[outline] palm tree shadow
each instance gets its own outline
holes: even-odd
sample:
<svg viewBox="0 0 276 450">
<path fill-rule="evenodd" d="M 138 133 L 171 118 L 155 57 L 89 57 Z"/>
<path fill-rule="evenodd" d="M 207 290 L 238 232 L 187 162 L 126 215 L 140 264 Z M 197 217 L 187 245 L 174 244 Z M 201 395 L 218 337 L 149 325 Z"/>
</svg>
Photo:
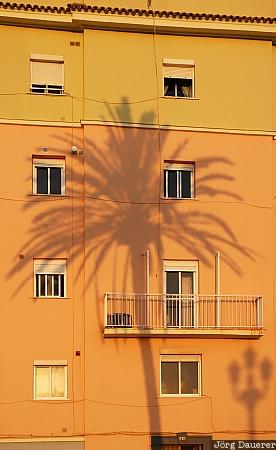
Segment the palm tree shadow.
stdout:
<svg viewBox="0 0 276 450">
<path fill-rule="evenodd" d="M 55 202 L 42 202 L 38 203 L 34 200 L 24 204 L 22 212 L 33 209 L 34 213 L 29 232 L 29 237 L 16 254 L 24 254 L 25 258 L 19 261 L 15 257 L 15 264 L 6 276 L 12 278 L 26 266 L 31 267 L 33 258 L 45 257 L 49 258 L 64 257 L 70 251 L 69 264 L 77 258 L 80 262 L 74 274 L 76 282 L 86 265 L 85 291 L 94 284 L 98 327 L 101 333 L 103 328 L 103 293 L 100 288 L 99 274 L 108 261 L 113 261 L 110 271 L 112 275 L 105 289 L 124 291 L 131 289 L 135 292 L 145 291 L 145 281 L 143 261 L 140 255 L 150 248 L 152 253 L 160 259 L 164 253 L 164 238 L 178 244 L 184 254 L 188 252 L 205 265 L 209 265 L 210 257 L 223 247 L 224 261 L 237 275 L 242 276 L 242 271 L 237 258 L 229 255 L 235 253 L 252 260 L 257 256 L 239 242 L 230 226 L 216 214 L 208 212 L 202 212 L 196 204 L 181 208 L 177 202 L 162 200 L 161 175 L 163 162 L 162 157 L 163 148 L 167 145 L 167 133 L 154 129 L 143 130 L 133 127 L 118 127 L 110 125 L 106 127 L 90 127 L 90 131 L 85 132 L 84 139 L 74 139 L 74 145 L 84 151 L 85 176 L 82 176 L 81 168 L 74 169 L 74 164 L 70 165 L 67 194 L 70 196 Z M 196 186 L 198 195 L 218 196 L 223 195 L 235 200 L 242 200 L 240 196 L 231 190 L 230 184 L 236 180 L 226 172 L 234 165 L 229 159 L 210 156 L 196 161 L 196 166 L 200 171 Z M 143 362 L 148 403 L 156 402 L 158 391 L 152 381 L 154 377 L 154 366 L 150 340 L 146 339 L 140 342 L 141 357 Z M 131 107 L 123 97 L 124 105 L 118 106 L 114 113 L 107 107 L 115 123 L 120 122 L 127 117 L 127 123 L 132 124 Z M 171 160 L 185 160 L 186 138 L 171 152 Z M 149 407 L 149 418 L 151 431 L 160 432 L 160 415 L 157 407 L 153 415 Z M 57 140 L 70 147 L 72 143 L 72 135 L 68 132 L 66 136 L 54 135 Z M 153 122 L 154 115 L 153 111 L 145 111 L 141 118 L 141 123 Z M 19 294 L 30 278 L 30 273 L 15 288 L 14 297 Z M 85 245 L 82 239 L 73 239 L 72 230 L 85 230 Z M 221 180 L 226 187 L 222 190 L 214 189 L 210 183 L 214 180 Z M 40 230 L 48 224 L 46 240 Z M 216 169 L 218 163 L 225 168 L 222 172 Z M 53 153 L 60 155 L 58 146 Z M 78 180 L 75 185 L 71 180 Z"/>
</svg>

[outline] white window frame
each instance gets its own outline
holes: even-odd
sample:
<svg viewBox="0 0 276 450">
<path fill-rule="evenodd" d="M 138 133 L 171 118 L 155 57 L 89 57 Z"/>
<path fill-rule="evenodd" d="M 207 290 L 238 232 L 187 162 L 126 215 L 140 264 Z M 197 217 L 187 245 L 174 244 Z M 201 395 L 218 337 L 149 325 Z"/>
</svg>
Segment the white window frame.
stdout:
<svg viewBox="0 0 276 450">
<path fill-rule="evenodd" d="M 164 260 L 163 263 L 163 273 L 164 279 L 163 277 L 164 294 L 166 294 L 166 272 L 172 271 L 174 272 L 178 272 L 179 274 L 179 288 L 181 285 L 181 277 L 180 273 L 183 272 L 193 272 L 194 276 L 193 277 L 193 287 L 194 295 L 198 295 L 198 261 L 191 261 L 185 260 L 187 261 L 173 260 Z"/>
<path fill-rule="evenodd" d="M 201 355 L 160 355 L 160 397 L 198 397 L 202 396 L 202 359 Z M 198 362 L 198 393 L 196 394 L 191 393 L 187 394 L 181 394 L 181 362 Z M 162 393 L 162 373 L 161 368 L 162 362 L 178 362 L 178 382 L 179 380 L 178 393 L 176 394 L 166 394 Z"/>
<path fill-rule="evenodd" d="M 66 259 L 34 259 L 34 298 L 45 298 L 62 299 L 66 298 L 67 294 L 67 263 Z M 64 296 L 46 295 L 36 295 L 37 291 L 36 280 L 36 275 L 63 275 L 64 277 Z M 57 273 L 51 273 L 51 265 L 56 264 L 57 266 L 59 262 L 61 264 L 60 265 L 64 267 L 64 268 L 63 272 Z M 49 271 L 45 270 L 41 271 L 37 269 L 37 266 L 44 266 L 47 270 L 47 264 L 49 267 Z M 60 280 L 59 283 L 59 291 L 61 290 L 60 285 Z M 45 280 L 45 289 L 47 284 Z M 40 286 L 38 286 L 38 290 L 40 291 Z"/>
<path fill-rule="evenodd" d="M 164 198 L 172 198 L 181 200 L 195 198 L 195 163 L 188 163 L 168 162 L 164 161 L 163 172 L 164 181 L 163 185 L 165 186 Z M 190 183 L 191 195 L 190 197 L 181 197 L 182 185 L 181 177 L 180 173 L 185 171 L 190 172 L 191 174 L 191 179 Z M 177 197 L 168 197 L 168 171 L 177 171 Z"/>
<path fill-rule="evenodd" d="M 41 401 L 46 400 L 67 400 L 68 398 L 68 362 L 65 360 L 35 360 L 33 364 L 33 399 Z M 64 369 L 64 396 L 60 397 L 51 397 L 53 396 L 45 397 L 37 397 L 36 394 L 36 379 L 37 377 L 36 372 L 36 368 L 39 367 L 44 367 L 49 368 L 50 372 L 50 389 L 52 388 L 51 383 L 51 372 L 52 367 L 63 367 Z"/>
<path fill-rule="evenodd" d="M 35 54 L 31 54 L 30 57 L 30 92 L 37 95 L 37 94 L 44 95 L 60 95 L 64 94 L 64 57 L 62 56 L 57 55 Z M 61 81 L 60 85 L 61 89 L 57 89 L 56 93 L 50 92 L 49 94 L 48 90 L 48 86 L 47 83 L 41 83 L 41 89 L 45 89 L 44 92 L 35 92 L 31 89 L 33 89 L 33 85 L 37 85 L 37 83 L 33 83 L 32 77 L 33 75 L 33 71 L 32 64 L 36 62 L 48 64 L 46 63 L 53 63 L 60 64 L 61 66 Z M 54 90 L 54 85 L 50 85 L 53 86 L 49 89 L 52 91 Z"/>
<path fill-rule="evenodd" d="M 52 158 L 42 158 L 34 157 L 32 162 L 33 168 L 33 194 L 39 195 L 56 196 L 64 196 L 65 194 L 65 159 Z M 37 168 L 39 167 L 51 169 L 49 168 L 60 168 L 61 170 L 61 194 L 51 194 L 50 191 L 50 170 L 48 170 L 48 193 L 44 194 L 37 193 Z"/>
<path fill-rule="evenodd" d="M 174 59 L 164 58 L 163 61 L 163 96 L 167 98 L 179 98 L 183 99 L 188 98 L 195 98 L 195 61 L 193 60 L 188 60 Z M 188 77 L 183 75 L 179 75 L 174 77 L 169 77 L 169 78 L 176 79 L 191 79 L 192 81 L 192 96 L 188 97 L 181 97 L 177 95 L 177 89 L 175 86 L 175 96 L 169 96 L 165 94 L 164 87 L 164 78 L 168 78 L 168 77 L 165 76 L 165 67 L 178 68 L 188 68 L 193 71 L 193 75 Z"/>
</svg>

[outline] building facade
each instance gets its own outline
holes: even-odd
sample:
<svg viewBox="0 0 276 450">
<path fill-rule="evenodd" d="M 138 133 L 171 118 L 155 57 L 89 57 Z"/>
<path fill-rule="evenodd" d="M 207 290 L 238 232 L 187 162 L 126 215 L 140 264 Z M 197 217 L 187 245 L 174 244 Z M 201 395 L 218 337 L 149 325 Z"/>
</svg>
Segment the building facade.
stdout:
<svg viewBox="0 0 276 450">
<path fill-rule="evenodd" d="M 2 69 L 0 73 L 0 130 L 3 144 L 0 184 L 1 220 L 1 317 L 0 450 L 108 450 L 208 450 L 216 440 L 274 440 L 276 435 L 275 395 L 275 220 L 276 52 L 276 1 L 230 1 L 102 0 L 101 5 L 49 1 L 26 4 L 0 3 Z"/>
</svg>

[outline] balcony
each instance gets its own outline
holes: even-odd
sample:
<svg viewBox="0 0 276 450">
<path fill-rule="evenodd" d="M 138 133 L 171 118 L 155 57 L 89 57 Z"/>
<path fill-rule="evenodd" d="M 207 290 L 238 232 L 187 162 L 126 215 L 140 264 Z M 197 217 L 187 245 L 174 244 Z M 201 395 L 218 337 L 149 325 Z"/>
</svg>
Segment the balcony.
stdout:
<svg viewBox="0 0 276 450">
<path fill-rule="evenodd" d="M 160 294 L 106 293 L 105 298 L 105 319 L 104 336 L 166 336 L 191 337 L 199 335 L 221 337 L 260 337 L 263 333 L 263 297 L 255 295 L 194 295 Z"/>
</svg>

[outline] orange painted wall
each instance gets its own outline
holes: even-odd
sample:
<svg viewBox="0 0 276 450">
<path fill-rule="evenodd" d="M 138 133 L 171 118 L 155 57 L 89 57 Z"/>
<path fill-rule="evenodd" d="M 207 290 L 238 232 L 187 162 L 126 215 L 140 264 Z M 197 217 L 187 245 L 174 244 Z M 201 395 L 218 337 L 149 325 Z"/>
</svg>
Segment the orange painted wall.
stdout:
<svg viewBox="0 0 276 450">
<path fill-rule="evenodd" d="M 265 359 L 273 366 L 274 321 L 273 302 L 274 255 L 273 244 L 274 226 L 272 204 L 275 188 L 272 177 L 275 164 L 271 137 L 185 132 L 153 130 L 85 125 L 82 129 L 1 125 L 3 175 L 0 182 L 2 217 L 1 250 L 1 290 L 2 294 L 1 359 L 5 369 L 0 387 L 1 409 L 0 434 L 69 436 L 87 433 L 87 449 L 149 448 L 149 433 L 184 431 L 206 433 L 220 438 L 245 437 L 248 426 L 248 411 L 240 395 L 245 389 L 248 377 L 252 372 L 254 388 L 259 396 L 254 413 L 255 429 L 269 434 L 260 434 L 261 438 L 274 437 L 274 374 L 266 380 L 261 376 L 261 365 Z M 142 255 L 148 247 L 151 252 L 151 292 L 162 292 L 162 259 L 199 259 L 199 293 L 214 294 L 214 254 L 219 249 L 222 255 L 222 294 L 259 294 L 264 296 L 265 334 L 259 340 L 208 338 L 103 338 L 103 301 L 105 292 L 145 292 L 145 259 Z M 159 368 L 160 354 L 167 351 L 202 354 L 203 397 L 198 399 L 160 398 Z M 69 400 L 62 402 L 39 402 L 32 400 L 32 366 L 35 359 L 68 359 L 69 381 Z M 196 164 L 196 199 L 179 201 L 161 206 L 159 223 L 159 193 L 160 169 L 165 159 L 192 161 Z M 68 300 L 33 300 L 33 258 L 61 257 L 68 259 Z M 48 146 L 47 155 L 66 157 L 66 197 L 62 199 L 32 196 L 32 155 L 42 155 L 43 146 Z M 230 381 L 230 366 L 235 362 L 241 367 L 241 377 L 236 387 Z M 251 370 L 246 363 L 244 354 L 250 350 L 255 354 L 255 368 Z M 72 144 L 84 151 L 84 155 L 71 155 Z M 112 438 L 105 434 L 121 431 L 131 433 Z M 81 351 L 81 357 L 74 356 L 76 349 Z M 129 202 L 156 203 L 143 205 Z"/>
</svg>

